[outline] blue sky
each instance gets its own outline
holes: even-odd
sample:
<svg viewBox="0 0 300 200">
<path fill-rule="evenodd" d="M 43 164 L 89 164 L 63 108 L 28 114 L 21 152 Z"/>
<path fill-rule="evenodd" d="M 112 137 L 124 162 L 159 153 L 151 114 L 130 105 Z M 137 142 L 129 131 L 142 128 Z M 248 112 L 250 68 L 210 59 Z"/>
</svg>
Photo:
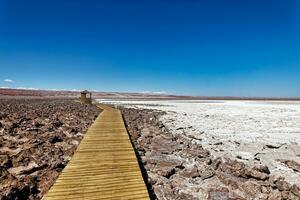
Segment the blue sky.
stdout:
<svg viewBox="0 0 300 200">
<path fill-rule="evenodd" d="M 49 89 L 79 89 L 84 88 L 105 91 L 127 91 L 131 92 L 152 91 L 165 91 L 171 93 L 193 95 L 246 96 L 300 96 L 300 4 L 298 0 L 219 0 L 205 1 L 153 0 L 149 1 L 137 0 L 67 0 L 53 0 L 49 1 L 31 0 L 0 0 L 0 86 Z"/>
</svg>

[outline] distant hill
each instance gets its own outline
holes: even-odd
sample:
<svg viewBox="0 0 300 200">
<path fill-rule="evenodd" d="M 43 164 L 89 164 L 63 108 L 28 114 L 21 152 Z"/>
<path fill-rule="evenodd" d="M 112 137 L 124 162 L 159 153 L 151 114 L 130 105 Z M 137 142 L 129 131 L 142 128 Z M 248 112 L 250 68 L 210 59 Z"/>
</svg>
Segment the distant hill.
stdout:
<svg viewBox="0 0 300 200">
<path fill-rule="evenodd" d="M 80 96 L 80 91 L 76 91 L 54 90 L 46 90 L 16 89 L 12 89 L 0 88 L 0 96 L 13 97 L 56 97 L 75 98 Z M 130 93 L 108 92 L 94 92 L 92 91 L 93 98 L 116 99 L 171 99 L 175 98 L 176 99 L 180 97 L 178 96 L 173 95 L 157 94 L 135 93 Z M 184 98 L 186 97 L 181 96 Z"/>
<path fill-rule="evenodd" d="M 295 100 L 300 101 L 300 97 L 298 98 L 283 98 L 277 97 L 279 98 L 261 97 L 257 98 L 253 97 L 242 97 L 220 96 L 182 96 L 178 95 L 160 94 L 135 93 L 110 92 L 92 92 L 93 98 L 110 99 L 131 100 L 129 99 L 142 100 L 173 100 L 171 99 L 178 100 Z M 46 90 L 16 89 L 12 89 L 0 88 L 0 97 L 40 97 L 63 98 L 76 98 L 80 96 L 80 91 L 51 90 Z"/>
</svg>

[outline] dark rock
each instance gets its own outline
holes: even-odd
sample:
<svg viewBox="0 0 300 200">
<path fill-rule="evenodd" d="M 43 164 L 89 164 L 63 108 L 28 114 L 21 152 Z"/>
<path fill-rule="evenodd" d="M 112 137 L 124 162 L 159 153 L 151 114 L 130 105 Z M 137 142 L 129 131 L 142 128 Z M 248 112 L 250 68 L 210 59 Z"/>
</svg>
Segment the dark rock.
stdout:
<svg viewBox="0 0 300 200">
<path fill-rule="evenodd" d="M 58 118 L 52 123 L 55 128 L 61 127 L 63 124 Z"/>
<path fill-rule="evenodd" d="M 60 136 L 55 135 L 54 137 L 50 139 L 50 143 L 54 144 L 55 143 L 64 141 L 62 140 L 64 139 Z"/>
<path fill-rule="evenodd" d="M 24 186 L 21 188 L 12 188 L 6 196 L 3 196 L 3 200 L 23 200 L 28 199 L 31 192 L 31 190 L 30 186 L 26 185 L 28 186 Z"/>
<path fill-rule="evenodd" d="M 18 123 L 12 122 L 10 122 L 6 124 L 4 128 L 6 129 L 4 130 L 11 134 L 11 132 L 12 134 L 17 127 L 18 129 L 19 124 L 18 126 Z"/>
<path fill-rule="evenodd" d="M 269 178 L 269 183 L 272 188 L 276 188 L 276 182 L 283 179 L 281 178 L 283 177 L 278 177 L 278 176 L 271 175 Z"/>
<path fill-rule="evenodd" d="M 161 170 L 161 175 L 167 178 L 167 179 L 171 179 L 169 178 L 174 175 L 176 171 L 175 172 L 175 168 L 163 168 L 165 169 Z"/>
<path fill-rule="evenodd" d="M 252 168 L 255 170 L 266 174 L 270 174 L 270 172 L 269 168 L 265 165 L 256 165 Z"/>
<path fill-rule="evenodd" d="M 54 169 L 59 172 L 60 172 L 65 168 L 66 164 L 61 163 L 57 163 L 57 165 L 56 163 L 52 169 Z"/>
<path fill-rule="evenodd" d="M 217 158 L 213 160 L 212 160 L 211 164 L 210 164 L 213 169 L 216 170 L 217 170 L 219 166 L 222 161 L 223 160 L 219 157 Z"/>
<path fill-rule="evenodd" d="M 8 169 L 12 167 L 13 166 L 12 161 L 9 157 L 10 156 L 4 155 L 0 155 L 0 166 L 5 169 Z"/>
<path fill-rule="evenodd" d="M 266 147 L 265 148 L 275 149 L 279 149 L 282 145 L 283 144 L 268 144 L 264 146 Z"/>
<path fill-rule="evenodd" d="M 215 145 L 223 145 L 223 142 L 217 142 L 215 143 L 213 144 Z"/>
</svg>

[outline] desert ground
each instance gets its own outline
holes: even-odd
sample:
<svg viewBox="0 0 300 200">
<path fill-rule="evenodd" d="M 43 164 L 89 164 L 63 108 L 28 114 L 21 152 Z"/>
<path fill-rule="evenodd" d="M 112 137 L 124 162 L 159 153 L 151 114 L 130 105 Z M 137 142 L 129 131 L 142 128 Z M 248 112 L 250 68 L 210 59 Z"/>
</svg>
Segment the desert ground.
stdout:
<svg viewBox="0 0 300 200">
<path fill-rule="evenodd" d="M 121 108 L 135 147 L 139 153 L 140 161 L 148 180 L 148 187 L 152 189 L 152 199 L 300 199 L 300 102 L 296 101 L 201 101 L 197 100 L 169 101 L 132 101 L 98 100 L 101 102 L 111 104 Z"/>
<path fill-rule="evenodd" d="M 295 99 L 291 101 L 278 101 L 263 99 L 257 100 L 253 99 L 201 100 L 188 97 L 177 97 L 169 96 L 154 96 L 142 94 L 108 93 L 99 93 L 100 102 L 118 107 L 122 112 L 128 131 L 138 156 L 139 163 L 152 199 L 172 200 L 199 199 L 225 200 L 242 199 L 253 199 L 272 200 L 283 199 L 300 200 L 300 102 Z M 72 156 L 88 128 L 101 111 L 92 105 L 83 105 L 74 101 L 74 98 L 80 96 L 78 92 L 35 91 L 2 89 L 0 95 L 0 199 L 6 200 L 15 199 L 41 199 L 53 184 Z"/>
<path fill-rule="evenodd" d="M 94 106 L 88 105 L 83 105 L 70 99 L 29 98 L 11 97 L 9 98 L 0 98 L 0 197 L 1 200 L 12 200 L 41 199 L 53 184 L 61 172 L 68 163 L 87 129 L 92 123 L 99 113 L 99 109 Z"/>
</svg>

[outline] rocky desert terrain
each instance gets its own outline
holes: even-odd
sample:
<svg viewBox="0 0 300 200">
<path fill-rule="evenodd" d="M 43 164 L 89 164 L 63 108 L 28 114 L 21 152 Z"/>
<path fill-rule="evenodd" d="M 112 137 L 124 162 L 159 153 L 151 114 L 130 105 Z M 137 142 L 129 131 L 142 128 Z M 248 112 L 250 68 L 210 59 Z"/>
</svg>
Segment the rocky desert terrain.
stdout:
<svg viewBox="0 0 300 200">
<path fill-rule="evenodd" d="M 100 112 L 95 106 L 87 105 L 83 105 L 72 100 L 63 99 L 25 98 L 6 98 L 0 100 L 0 200 L 12 200 L 41 199 L 58 177 L 58 176 L 70 159 L 84 135 L 87 129 Z"/>
<path fill-rule="evenodd" d="M 243 200 L 257 199 L 266 200 L 278 200 L 283 199 L 300 200 L 300 183 L 298 178 L 300 174 L 300 165 L 297 159 L 297 141 L 298 134 L 293 138 L 288 138 L 280 143 L 272 139 L 264 141 L 261 137 L 257 143 L 257 148 L 249 148 L 254 144 L 244 141 L 237 136 L 234 141 L 227 131 L 232 127 L 227 122 L 223 128 L 215 117 L 215 130 L 208 121 L 193 120 L 195 117 L 185 109 L 185 113 L 178 112 L 179 107 L 174 107 L 169 103 L 163 106 L 159 103 L 154 103 L 150 106 L 145 101 L 143 106 L 138 102 L 128 103 L 110 102 L 121 106 L 130 136 L 138 153 L 141 166 L 144 172 L 144 176 L 152 195 L 152 199 L 161 199 L 165 200 L 182 199 Z M 277 116 L 278 120 L 282 122 L 280 131 L 284 134 L 298 133 L 296 113 L 288 110 L 288 116 L 282 118 Z M 238 152 L 248 152 L 252 153 L 254 149 L 261 153 L 253 157 L 238 154 Z M 209 118 L 205 112 L 199 113 L 195 105 L 191 110 L 198 115 L 203 115 L 204 119 Z M 238 120 L 231 117 L 230 123 L 240 125 Z M 290 130 L 282 131 L 285 126 L 294 128 L 294 132 Z M 224 137 L 216 137 L 222 131 L 228 135 Z M 221 108 L 213 106 L 209 111 L 213 112 Z M 260 129 L 254 126 L 253 129 L 261 130 L 262 123 L 259 124 Z M 256 120 L 264 122 L 263 118 L 256 117 Z M 291 123 L 284 126 L 285 119 Z M 287 110 L 281 110 L 285 116 Z M 273 130 L 267 126 L 270 134 Z M 224 112 L 220 117 L 226 118 Z M 242 133 L 246 127 L 241 126 Z M 244 126 L 251 125 L 246 121 Z M 229 148 L 233 143 L 237 146 Z M 264 116 L 271 117 L 265 112 Z M 187 126 L 192 123 L 195 127 Z M 273 107 L 272 112 L 277 112 Z M 275 126 L 275 130 L 280 130 Z M 267 110 L 260 109 L 264 112 Z M 195 124 L 199 124 L 198 128 Z"/>
</svg>

